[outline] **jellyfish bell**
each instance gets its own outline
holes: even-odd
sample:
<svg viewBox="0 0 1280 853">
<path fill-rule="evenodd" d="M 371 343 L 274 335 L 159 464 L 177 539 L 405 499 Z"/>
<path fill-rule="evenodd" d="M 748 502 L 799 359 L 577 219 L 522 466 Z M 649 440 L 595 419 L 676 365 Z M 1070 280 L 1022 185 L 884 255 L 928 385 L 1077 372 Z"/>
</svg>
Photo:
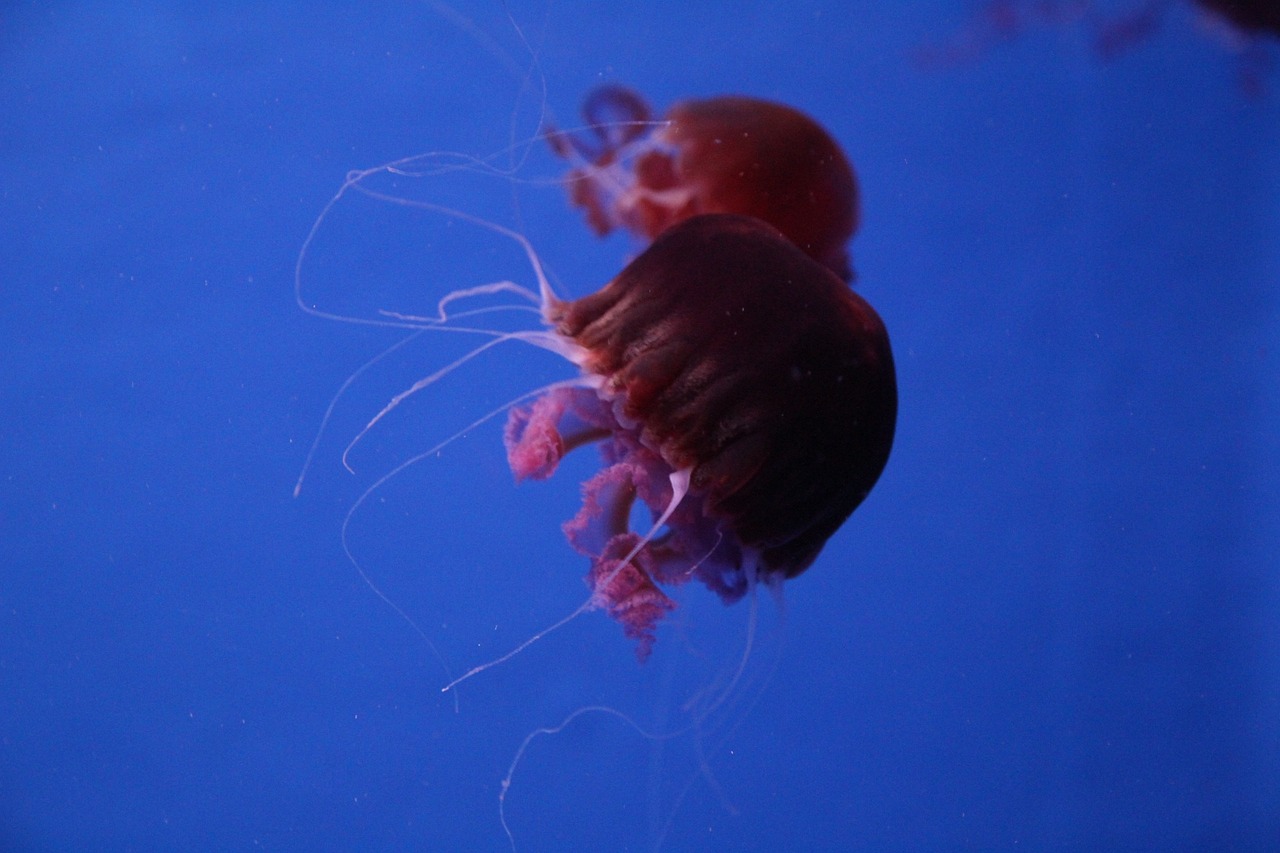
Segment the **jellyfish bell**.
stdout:
<svg viewBox="0 0 1280 853">
<path fill-rule="evenodd" d="M 751 216 L 769 223 L 807 253 L 846 281 L 853 278 L 846 246 L 859 226 L 859 187 L 853 168 L 839 145 L 816 121 L 793 107 L 752 97 L 728 96 L 678 102 L 657 122 L 644 99 L 631 89 L 607 85 L 590 93 L 582 108 L 589 127 L 576 133 L 552 132 L 550 139 L 557 154 L 577 163 L 567 177 L 571 202 L 584 210 L 589 225 L 599 236 L 622 228 L 649 242 L 674 224 L 701 213 L 733 213 Z"/>
<path fill-rule="evenodd" d="M 758 581 L 776 585 L 809 569 L 828 539 L 867 496 L 887 462 L 895 430 L 897 398 L 893 361 L 885 326 L 868 303 L 769 224 L 748 216 L 704 213 L 670 226 L 604 288 L 580 300 L 548 302 L 544 315 L 585 375 L 580 386 L 558 388 L 510 414 L 506 437 L 510 464 L 517 478 L 547 478 L 570 449 L 592 441 L 600 443 L 606 466 L 585 484 L 583 508 L 564 528 L 572 547 L 590 558 L 591 604 L 620 622 L 643 660 L 653 647 L 656 625 L 676 605 L 662 589 L 696 578 L 728 603 L 736 602 Z M 655 519 L 648 532 L 629 529 L 630 507 L 638 499 Z"/>
</svg>

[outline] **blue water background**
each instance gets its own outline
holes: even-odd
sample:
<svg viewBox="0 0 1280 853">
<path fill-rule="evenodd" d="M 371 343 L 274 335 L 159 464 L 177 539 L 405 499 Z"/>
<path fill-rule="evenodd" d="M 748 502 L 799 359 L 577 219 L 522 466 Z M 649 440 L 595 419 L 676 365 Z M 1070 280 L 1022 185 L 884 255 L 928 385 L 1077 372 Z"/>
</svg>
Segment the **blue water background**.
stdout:
<svg viewBox="0 0 1280 853">
<path fill-rule="evenodd" d="M 348 539 L 366 574 L 440 652 L 373 591 L 342 551 L 342 519 L 371 482 L 516 394 L 571 374 L 563 363 L 514 347 L 484 356 L 387 417 L 340 468 L 342 449 L 392 396 L 460 354 L 472 341 L 437 337 L 414 342 L 365 373 L 338 403 L 300 497 L 290 494 L 328 402 L 345 379 L 398 335 L 307 316 L 294 305 L 294 263 L 309 229 L 348 171 L 435 149 L 498 156 L 510 179 L 467 172 L 401 182 L 400 191 L 461 207 L 526 233 L 566 294 L 590 293 L 618 270 L 634 244 L 593 238 L 549 179 L 559 168 L 531 138 L 543 107 L 570 125 L 583 94 L 604 81 L 632 85 L 659 104 L 734 91 L 785 101 L 815 115 L 847 149 L 863 181 L 865 226 L 852 245 L 861 291 L 882 313 L 894 341 L 902 399 L 897 443 L 881 483 L 807 575 L 785 586 L 785 612 L 761 595 L 756 647 L 713 730 L 648 741 L 610 715 L 590 714 L 526 752 L 505 802 L 519 850 L 1271 850 L 1280 839 L 1280 72 L 1258 98 L 1241 87 L 1240 61 L 1179 5 L 1152 37 L 1110 63 L 1098 58 L 1082 25 L 1039 26 L 957 68 L 921 69 L 912 51 L 965 29 L 972 3 L 512 2 L 525 42 L 495 1 L 430 3 L 16 3 L 0 11 L 0 542 L 0 848 L 7 850 L 502 850 L 508 844 L 497 814 L 501 782 L 526 733 L 602 701 L 656 730 L 677 732 L 687 697 L 723 690 L 748 638 L 748 601 L 729 609 L 691 586 L 643 668 L 612 621 L 590 613 L 447 696 L 442 684 L 570 613 L 584 599 L 583 562 L 558 535 L 595 460 L 583 451 L 550 484 L 512 484 L 495 421 L 392 480 L 352 517 Z M 532 285 L 529 263 L 501 234 L 353 197 L 329 219 L 303 272 L 308 297 L 332 311 L 429 313 L 449 289 L 505 278 Z"/>
</svg>

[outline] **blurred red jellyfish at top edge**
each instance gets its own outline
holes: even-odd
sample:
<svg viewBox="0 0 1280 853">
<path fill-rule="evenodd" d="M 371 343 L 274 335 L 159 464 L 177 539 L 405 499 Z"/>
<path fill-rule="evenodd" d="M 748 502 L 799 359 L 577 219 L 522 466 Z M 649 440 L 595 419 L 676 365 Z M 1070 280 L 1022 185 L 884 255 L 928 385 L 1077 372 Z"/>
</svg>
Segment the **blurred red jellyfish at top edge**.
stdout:
<svg viewBox="0 0 1280 853">
<path fill-rule="evenodd" d="M 727 96 L 678 102 L 657 122 L 645 100 L 631 89 L 606 85 L 587 95 L 582 111 L 590 132 L 553 132 L 549 138 L 556 154 L 580 163 L 568 175 L 572 203 L 584 209 L 589 224 L 599 236 L 621 227 L 648 241 L 676 223 L 701 213 L 732 213 L 752 216 L 769 223 L 805 252 L 848 282 L 852 276 L 846 245 L 859 225 L 859 188 L 854 171 L 840 147 L 818 123 L 793 107 L 749 97 Z"/>
<path fill-rule="evenodd" d="M 1118 58 L 1153 36 L 1161 27 L 1175 0 L 1129 0 L 1113 9 L 1092 0 L 983 0 L 966 26 L 942 41 L 920 47 L 916 52 L 916 61 L 927 67 L 950 67 L 970 62 L 985 55 L 998 44 L 1011 41 L 1035 26 L 1078 24 L 1086 28 L 1096 54 L 1105 60 Z M 1271 62 L 1260 52 L 1262 36 L 1280 37 L 1280 3 L 1275 0 L 1189 0 L 1201 14 L 1203 24 L 1233 50 L 1245 54 L 1241 80 L 1247 92 L 1257 96 L 1265 88 L 1261 79 Z"/>
<path fill-rule="evenodd" d="M 1268 32 L 1273 36 L 1280 37 L 1280 3 L 1275 0 L 1197 0 L 1199 5 L 1218 14 L 1243 31 L 1254 33 Z"/>
<path fill-rule="evenodd" d="M 675 604 L 660 588 L 696 578 L 731 604 L 759 580 L 771 585 L 799 574 L 812 564 L 828 539 L 870 492 L 887 462 L 896 426 L 897 394 L 893 360 L 885 327 L 874 310 L 828 267 L 817 262 L 770 225 L 746 215 L 710 214 L 681 219 L 658 233 L 653 243 L 600 291 L 575 301 L 545 298 L 544 317 L 584 377 L 573 387 L 559 387 L 510 414 L 505 434 L 509 463 L 517 479 L 550 477 L 567 451 L 598 441 L 607 466 L 584 484 L 584 506 L 564 528 L 572 547 L 590 558 L 591 606 L 619 620 L 643 661 L 652 649 L 656 624 Z M 630 509 L 639 499 L 654 517 L 649 531 L 630 530 Z"/>
</svg>

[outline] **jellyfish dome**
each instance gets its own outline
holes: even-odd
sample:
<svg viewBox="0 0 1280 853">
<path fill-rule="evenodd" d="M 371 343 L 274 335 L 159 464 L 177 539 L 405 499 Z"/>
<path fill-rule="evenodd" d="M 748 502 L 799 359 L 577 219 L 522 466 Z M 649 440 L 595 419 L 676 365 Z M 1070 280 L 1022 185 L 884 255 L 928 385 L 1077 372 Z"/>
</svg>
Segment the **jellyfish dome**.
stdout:
<svg viewBox="0 0 1280 853">
<path fill-rule="evenodd" d="M 845 280 L 852 279 L 847 244 L 859 225 L 859 187 L 853 168 L 839 145 L 815 120 L 790 106 L 750 97 L 728 96 L 678 102 L 658 121 L 653 121 L 648 104 L 634 90 L 609 85 L 591 92 L 582 109 L 592 135 L 552 133 L 553 147 L 561 156 L 581 162 L 568 175 L 571 202 L 584 209 L 589 224 L 600 236 L 621 227 L 648 241 L 676 223 L 703 213 L 733 213 L 752 216 L 770 224 L 797 246 Z"/>
<path fill-rule="evenodd" d="M 571 545 L 592 560 L 588 578 L 594 605 L 620 622 L 643 660 L 653 646 L 656 623 L 675 605 L 662 589 L 696 577 L 728 603 L 739 600 L 755 582 L 778 583 L 806 571 L 830 537 L 866 497 L 886 464 L 894 435 L 897 401 L 894 366 L 886 329 L 876 312 L 828 267 L 816 261 L 771 225 L 749 216 L 705 213 L 684 219 L 660 232 L 652 244 L 599 292 L 574 301 L 556 301 L 547 307 L 548 320 L 584 374 L 579 386 L 558 388 L 510 414 L 506 435 L 509 462 L 517 479 L 550 477 L 564 454 L 586 443 L 599 442 L 606 466 L 585 484 L 582 510 L 564 528 Z M 638 498 L 655 519 L 648 532 L 630 530 L 631 508 Z"/>
</svg>

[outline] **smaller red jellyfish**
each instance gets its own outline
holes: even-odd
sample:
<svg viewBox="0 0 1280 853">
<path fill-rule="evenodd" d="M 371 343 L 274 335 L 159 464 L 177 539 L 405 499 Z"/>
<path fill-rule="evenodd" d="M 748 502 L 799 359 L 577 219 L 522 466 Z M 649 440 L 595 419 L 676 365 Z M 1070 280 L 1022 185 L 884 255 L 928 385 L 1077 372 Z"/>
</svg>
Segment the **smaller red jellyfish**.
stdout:
<svg viewBox="0 0 1280 853">
<path fill-rule="evenodd" d="M 506 434 L 509 463 L 517 479 L 550 477 L 565 452 L 588 442 L 600 442 L 606 467 L 584 484 L 584 507 L 564 528 L 572 547 L 590 558 L 591 604 L 620 622 L 643 660 L 651 651 L 656 624 L 675 604 L 660 587 L 697 578 L 727 603 L 738 601 L 755 582 L 777 583 L 808 569 L 830 537 L 868 494 L 887 462 L 895 429 L 898 393 L 887 331 L 875 311 L 828 268 L 816 262 L 770 225 L 748 216 L 696 215 L 668 227 L 614 279 L 595 294 L 570 302 L 550 301 L 546 318 L 585 377 L 578 387 L 560 387 L 510 414 Z M 636 499 L 648 508 L 655 522 L 649 531 L 631 531 L 628 519 Z"/>
<path fill-rule="evenodd" d="M 584 103 L 583 113 L 594 135 L 553 133 L 550 141 L 559 155 L 587 163 L 572 170 L 568 176 L 572 203 L 584 209 L 589 224 L 599 236 L 621 227 L 649 241 L 679 221 L 704 213 L 734 213 L 756 217 L 775 227 L 800 248 L 848 282 L 852 277 L 846 245 L 859 224 L 859 190 L 854 171 L 839 145 L 816 121 L 792 107 L 756 98 L 732 96 L 678 102 L 661 121 L 653 121 L 649 105 L 636 92 L 616 85 L 593 90 Z"/>
</svg>

